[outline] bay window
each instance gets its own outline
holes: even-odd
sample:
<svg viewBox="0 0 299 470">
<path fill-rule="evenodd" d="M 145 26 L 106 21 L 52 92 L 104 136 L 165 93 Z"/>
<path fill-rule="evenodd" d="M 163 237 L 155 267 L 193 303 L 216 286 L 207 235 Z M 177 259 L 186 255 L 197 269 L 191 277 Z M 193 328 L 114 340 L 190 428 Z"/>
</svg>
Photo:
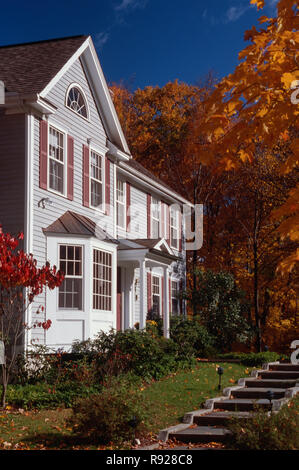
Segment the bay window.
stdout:
<svg viewBox="0 0 299 470">
<path fill-rule="evenodd" d="M 97 310 L 112 311 L 112 254 L 98 249 L 93 249 L 93 309 Z"/>
<path fill-rule="evenodd" d="M 82 254 L 82 247 L 74 245 L 59 245 L 59 269 L 65 274 L 65 278 L 59 289 L 59 309 L 71 309 L 82 310 L 82 282 L 83 278 L 82 261 L 83 263 Z"/>
</svg>

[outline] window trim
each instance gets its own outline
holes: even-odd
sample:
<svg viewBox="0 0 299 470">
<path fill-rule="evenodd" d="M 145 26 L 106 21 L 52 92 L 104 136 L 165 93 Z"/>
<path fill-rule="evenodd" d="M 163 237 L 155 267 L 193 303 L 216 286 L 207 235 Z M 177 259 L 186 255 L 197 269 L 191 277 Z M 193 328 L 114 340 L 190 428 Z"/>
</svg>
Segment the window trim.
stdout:
<svg viewBox="0 0 299 470">
<path fill-rule="evenodd" d="M 96 313 L 101 312 L 110 313 L 108 314 L 113 314 L 114 302 L 113 295 L 114 297 L 114 292 L 113 285 L 114 281 L 113 274 L 114 267 L 113 262 L 113 252 L 110 251 L 104 248 L 102 248 L 92 245 L 91 248 L 91 307 L 92 311 Z M 93 273 L 94 265 L 94 258 L 93 260 L 95 250 L 98 251 L 108 254 L 111 258 L 110 272 L 111 272 L 110 286 L 111 292 L 110 299 L 111 309 L 109 310 L 100 309 L 94 308 L 94 289 L 93 285 L 94 279 L 94 271 Z"/>
<path fill-rule="evenodd" d="M 68 164 L 67 160 L 68 156 L 67 136 L 68 134 L 66 130 L 62 128 L 59 124 L 56 124 L 56 122 L 48 121 L 47 132 L 47 141 L 48 139 L 47 146 L 47 190 L 59 196 L 63 197 L 67 199 L 67 180 L 68 174 L 67 170 Z M 62 193 L 51 188 L 50 185 L 50 159 L 55 160 L 51 157 L 49 152 L 50 140 L 50 128 L 51 128 L 63 134 L 63 165 L 64 169 L 63 174 L 63 191 Z"/>
<path fill-rule="evenodd" d="M 126 182 L 124 179 L 117 177 L 116 178 L 116 192 L 115 196 L 116 216 L 116 226 L 117 228 L 122 230 L 126 230 L 126 222 L 127 206 L 126 193 L 127 189 L 126 186 Z M 118 218 L 117 216 L 118 204 L 120 204 L 124 206 L 124 226 L 118 225 Z M 123 195 L 124 201 L 123 203 L 118 201 L 118 182 L 121 181 L 123 185 Z"/>
<path fill-rule="evenodd" d="M 79 83 L 73 82 L 68 87 L 65 96 L 65 103 L 64 103 L 66 108 L 74 113 L 74 114 L 87 121 L 90 122 L 90 112 L 87 97 L 86 99 L 86 95 L 82 87 Z M 82 95 L 85 105 L 86 109 L 87 117 L 83 116 L 68 106 L 67 103 L 70 90 L 75 87 L 78 88 Z"/>
<path fill-rule="evenodd" d="M 82 293 L 81 305 L 81 309 L 71 308 L 66 307 L 60 308 L 59 305 L 59 288 L 57 289 L 56 304 L 56 312 L 73 312 L 80 313 L 85 311 L 85 301 L 84 303 L 85 295 L 85 245 L 80 243 L 64 242 L 57 242 L 57 263 L 60 268 L 60 246 L 70 246 L 81 247 L 81 251 L 82 255 L 81 264 L 82 272 L 81 276 L 71 276 L 65 275 L 65 278 L 72 278 L 81 279 L 82 281 L 81 291 Z"/>
<path fill-rule="evenodd" d="M 160 238 L 161 234 L 161 200 L 153 196 L 151 196 L 151 234 L 151 238 L 155 238 L 153 236 L 153 220 L 158 221 L 159 225 L 158 232 L 158 237 L 156 238 Z M 153 215 L 153 209 L 154 203 L 153 205 L 153 200 L 155 200 L 158 204 L 159 218 L 155 218 Z"/>
<path fill-rule="evenodd" d="M 174 279 L 170 277 L 170 291 L 171 309 L 171 314 L 174 315 L 179 315 L 180 313 L 180 309 L 179 298 L 172 295 L 173 290 L 172 289 L 172 283 L 176 283 L 177 294 L 178 292 L 179 294 L 179 280 L 175 279 Z M 175 314 L 172 310 L 172 302 L 174 298 L 177 302 L 177 311 Z"/>
<path fill-rule="evenodd" d="M 161 319 L 163 314 L 162 309 L 163 302 L 162 297 L 162 279 L 161 275 L 152 273 L 151 280 L 152 288 L 151 286 L 152 300 L 151 298 L 152 304 L 152 310 L 154 306 L 154 304 L 153 299 L 156 294 L 155 295 L 153 291 L 154 279 L 155 277 L 159 279 L 159 315 Z"/>
<path fill-rule="evenodd" d="M 179 211 L 174 209 L 170 206 L 169 223 L 169 229 L 170 231 L 169 236 L 170 244 L 171 248 L 172 248 L 178 251 L 179 249 Z M 172 240 L 173 242 L 172 234 L 172 230 L 173 228 L 176 232 L 177 237 L 176 240 L 177 245 L 173 245 Z M 172 225 L 172 211 L 174 211 L 175 215 L 176 225 Z"/>
<path fill-rule="evenodd" d="M 104 214 L 105 212 L 105 198 L 106 194 L 105 187 L 106 182 L 105 161 L 105 154 L 93 145 L 90 145 L 89 148 L 89 207 L 94 210 L 98 211 Z M 91 156 L 92 152 L 96 154 L 101 157 L 101 163 L 102 183 L 101 181 L 102 187 L 102 205 L 98 207 L 92 205 L 91 200 L 91 181 L 92 179 L 96 181 L 99 181 L 97 180 L 91 176 Z"/>
</svg>

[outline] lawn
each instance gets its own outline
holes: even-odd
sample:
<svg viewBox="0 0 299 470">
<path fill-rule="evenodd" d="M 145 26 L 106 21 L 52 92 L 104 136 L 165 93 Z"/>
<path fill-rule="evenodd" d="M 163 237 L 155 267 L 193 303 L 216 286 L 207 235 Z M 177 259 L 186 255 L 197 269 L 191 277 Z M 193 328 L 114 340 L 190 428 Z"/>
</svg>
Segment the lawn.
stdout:
<svg viewBox="0 0 299 470">
<path fill-rule="evenodd" d="M 224 369 L 222 380 L 223 387 L 235 384 L 239 378 L 250 374 L 250 369 L 238 364 L 200 363 L 191 370 L 178 372 L 158 381 L 145 385 L 141 387 L 144 398 L 144 403 L 148 403 L 151 423 L 151 432 L 155 435 L 163 428 L 179 423 L 184 413 L 200 408 L 206 399 L 218 396 L 218 376 L 215 368 L 221 365 Z M 88 445 L 72 436 L 72 431 L 67 425 L 65 420 L 72 412 L 68 409 L 64 409 L 33 411 L 15 410 L 9 409 L 5 412 L 0 412 L 0 449 L 78 449 L 95 448 Z"/>
</svg>

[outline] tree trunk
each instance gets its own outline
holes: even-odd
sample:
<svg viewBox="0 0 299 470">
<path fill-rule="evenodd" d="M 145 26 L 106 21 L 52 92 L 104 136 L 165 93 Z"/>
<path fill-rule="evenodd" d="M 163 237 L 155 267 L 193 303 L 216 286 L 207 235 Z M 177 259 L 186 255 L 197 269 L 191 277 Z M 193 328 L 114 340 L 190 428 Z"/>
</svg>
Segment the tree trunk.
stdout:
<svg viewBox="0 0 299 470">
<path fill-rule="evenodd" d="M 259 283 L 258 260 L 258 224 L 257 215 L 258 217 L 257 203 L 255 203 L 254 231 L 253 249 L 254 263 L 254 305 L 255 321 L 257 333 L 256 342 L 256 346 L 257 352 L 261 352 L 261 324 L 259 308 Z"/>
<path fill-rule="evenodd" d="M 5 409 L 6 407 L 6 396 L 7 392 L 8 376 L 6 368 L 6 367 L 3 363 L 2 368 L 2 386 L 1 401 L 1 405 L 2 409 Z"/>
</svg>

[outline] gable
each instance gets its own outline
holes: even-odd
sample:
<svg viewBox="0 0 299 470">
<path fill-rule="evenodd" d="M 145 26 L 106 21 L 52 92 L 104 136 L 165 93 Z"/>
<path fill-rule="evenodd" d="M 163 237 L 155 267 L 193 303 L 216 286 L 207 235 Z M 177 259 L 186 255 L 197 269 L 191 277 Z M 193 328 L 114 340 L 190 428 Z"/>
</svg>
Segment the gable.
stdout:
<svg viewBox="0 0 299 470">
<path fill-rule="evenodd" d="M 106 146 L 106 138 L 108 137 L 106 132 L 100 115 L 95 102 L 93 94 L 82 65 L 80 58 L 79 57 L 59 79 L 51 89 L 44 97 L 57 107 L 57 110 L 54 116 L 63 125 L 71 126 L 68 132 L 78 135 L 82 134 L 82 141 L 86 143 L 86 138 L 90 138 L 95 143 L 99 145 Z M 66 96 L 68 90 L 71 84 L 78 84 L 83 90 L 87 103 L 89 114 L 89 120 L 83 118 L 67 107 L 65 106 Z"/>
<path fill-rule="evenodd" d="M 95 49 L 91 37 L 88 38 L 77 51 L 73 56 L 47 85 L 40 94 L 40 98 L 45 98 L 53 88 L 73 65 L 76 60 L 80 58 L 85 74 L 88 78 L 89 85 L 92 92 L 106 130 L 109 141 L 116 146 L 117 150 L 120 151 L 119 157 L 126 160 L 131 158 L 130 152 L 119 121 L 102 69 Z"/>
</svg>

